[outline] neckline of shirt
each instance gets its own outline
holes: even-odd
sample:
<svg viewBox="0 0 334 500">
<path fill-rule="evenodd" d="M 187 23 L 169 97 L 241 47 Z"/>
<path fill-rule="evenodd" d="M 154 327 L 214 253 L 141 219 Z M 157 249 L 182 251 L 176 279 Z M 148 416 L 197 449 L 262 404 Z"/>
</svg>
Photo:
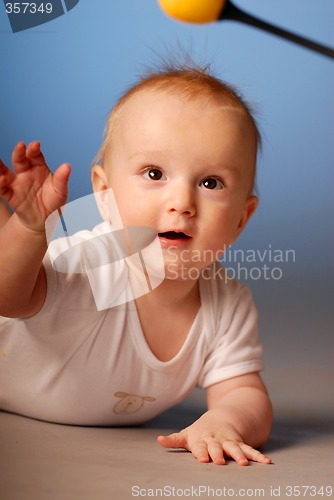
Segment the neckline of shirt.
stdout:
<svg viewBox="0 0 334 500">
<path fill-rule="evenodd" d="M 150 348 L 145 338 L 140 321 L 136 307 L 134 306 L 129 315 L 129 320 L 132 339 L 142 360 L 148 365 L 155 369 L 165 369 L 171 367 L 175 367 L 176 364 L 183 360 L 183 358 L 189 354 L 198 338 L 198 336 L 205 323 L 204 318 L 206 315 L 208 287 L 206 281 L 199 279 L 199 287 L 201 304 L 191 326 L 184 342 L 179 350 L 174 357 L 167 361 L 161 361 L 156 357 Z"/>
</svg>

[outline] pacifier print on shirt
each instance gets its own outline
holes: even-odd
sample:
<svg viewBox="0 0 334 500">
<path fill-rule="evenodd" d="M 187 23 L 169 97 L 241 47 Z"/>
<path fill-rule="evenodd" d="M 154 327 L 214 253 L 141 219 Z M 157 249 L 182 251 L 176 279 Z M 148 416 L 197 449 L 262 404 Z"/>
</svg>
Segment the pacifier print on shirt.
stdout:
<svg viewBox="0 0 334 500">
<path fill-rule="evenodd" d="M 136 413 L 142 408 L 145 402 L 151 402 L 155 401 L 155 398 L 150 396 L 141 396 L 133 394 L 129 394 L 125 392 L 115 392 L 114 396 L 121 399 L 116 404 L 113 409 L 114 413 L 121 415 L 126 415 Z"/>
<path fill-rule="evenodd" d="M 151 227 L 141 226 L 123 227 L 121 217 L 111 188 L 78 199 L 67 204 L 51 214 L 47 219 L 45 224 L 48 247 L 48 253 L 53 267 L 57 272 L 86 274 L 93 294 L 97 309 L 102 310 L 129 302 L 148 293 L 160 285 L 165 276 L 164 261 L 158 234 Z M 97 230 L 91 231 L 86 228 L 93 229 L 97 225 Z"/>
</svg>

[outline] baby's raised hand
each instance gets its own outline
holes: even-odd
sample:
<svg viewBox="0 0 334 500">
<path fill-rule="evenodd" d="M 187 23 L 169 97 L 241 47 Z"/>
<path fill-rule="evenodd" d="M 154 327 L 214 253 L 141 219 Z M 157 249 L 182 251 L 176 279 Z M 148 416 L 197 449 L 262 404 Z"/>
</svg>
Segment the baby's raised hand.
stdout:
<svg viewBox="0 0 334 500">
<path fill-rule="evenodd" d="M 32 142 L 26 147 L 24 143 L 20 141 L 13 150 L 12 159 L 12 163 L 15 171 L 10 170 L 0 159 L 0 196 L 5 199 L 25 226 L 34 231 L 39 232 L 44 231 L 44 227 L 45 221 L 49 214 L 56 210 L 66 203 L 68 191 L 68 180 L 70 173 L 70 168 L 69 164 L 65 163 L 59 166 L 57 170 L 52 174 L 47 165 L 41 151 L 39 142 Z"/>
<path fill-rule="evenodd" d="M 226 464 L 226 456 L 234 459 L 238 464 L 243 466 L 248 465 L 249 460 L 265 464 L 271 464 L 271 459 L 252 447 L 244 443 L 242 438 L 238 433 L 235 428 L 228 424 L 224 424 L 223 415 L 219 412 L 213 410 L 209 410 L 190 426 L 179 432 L 164 436 L 159 436 L 157 440 L 160 445 L 167 448 L 183 448 L 188 450 L 201 462 L 206 463 L 212 460 L 215 464 L 222 465 Z"/>
</svg>

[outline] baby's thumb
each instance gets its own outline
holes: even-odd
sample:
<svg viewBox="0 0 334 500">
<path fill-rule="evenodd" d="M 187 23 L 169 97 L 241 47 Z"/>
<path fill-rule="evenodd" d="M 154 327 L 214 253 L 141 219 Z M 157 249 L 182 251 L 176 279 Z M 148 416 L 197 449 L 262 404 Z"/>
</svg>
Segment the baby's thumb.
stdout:
<svg viewBox="0 0 334 500">
<path fill-rule="evenodd" d="M 69 164 L 67 163 L 62 163 L 57 169 L 54 173 L 53 176 L 53 184 L 55 191 L 63 196 L 67 196 L 68 184 L 69 177 L 71 172 L 71 168 Z"/>
<path fill-rule="evenodd" d="M 167 448 L 186 448 L 186 439 L 185 434 L 181 432 L 175 433 L 166 436 L 160 435 L 162 436 L 158 436 L 157 440 L 160 445 Z"/>
</svg>

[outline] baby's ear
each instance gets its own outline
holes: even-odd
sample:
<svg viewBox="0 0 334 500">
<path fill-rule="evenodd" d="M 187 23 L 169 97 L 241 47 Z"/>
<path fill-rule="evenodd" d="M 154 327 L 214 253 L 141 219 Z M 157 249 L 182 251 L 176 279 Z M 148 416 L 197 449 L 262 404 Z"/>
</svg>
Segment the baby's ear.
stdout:
<svg viewBox="0 0 334 500">
<path fill-rule="evenodd" d="M 123 225 L 114 194 L 112 189 L 109 185 L 109 181 L 105 171 L 100 165 L 95 165 L 93 168 L 91 177 L 96 203 L 102 219 L 111 223 L 114 229 L 123 229 Z"/>
<path fill-rule="evenodd" d="M 247 223 L 256 210 L 256 209 L 258 205 L 258 198 L 254 195 L 249 195 L 245 203 L 241 219 L 240 220 L 237 230 L 237 235 L 238 237 L 245 227 Z"/>
<path fill-rule="evenodd" d="M 94 192 L 101 191 L 108 188 L 108 181 L 106 173 L 103 167 L 99 165 L 94 165 L 92 168 L 91 179 Z"/>
<path fill-rule="evenodd" d="M 104 220 L 110 220 L 111 216 L 110 211 L 110 207 L 108 193 L 108 180 L 104 169 L 99 165 L 95 165 L 92 169 L 91 179 L 96 201 L 99 211 L 101 215 Z"/>
</svg>

